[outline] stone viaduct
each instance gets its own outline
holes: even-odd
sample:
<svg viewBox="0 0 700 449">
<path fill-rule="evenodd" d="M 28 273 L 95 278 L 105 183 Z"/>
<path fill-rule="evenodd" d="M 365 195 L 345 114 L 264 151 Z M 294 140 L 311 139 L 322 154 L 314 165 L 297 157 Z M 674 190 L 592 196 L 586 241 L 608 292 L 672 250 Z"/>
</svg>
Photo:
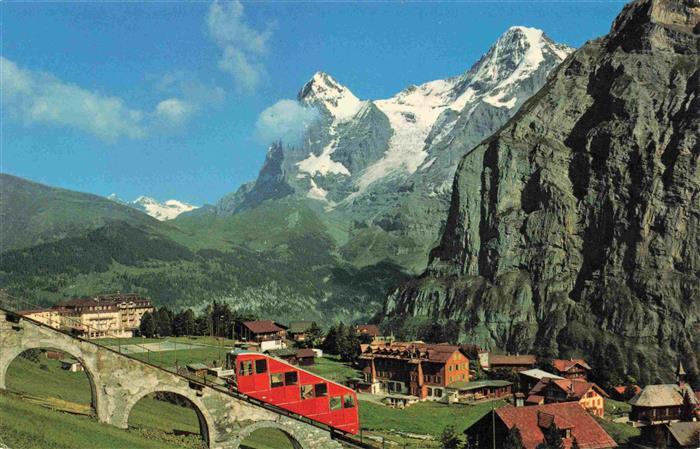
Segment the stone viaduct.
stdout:
<svg viewBox="0 0 700 449">
<path fill-rule="evenodd" d="M 136 403 L 147 394 L 158 392 L 172 392 L 189 400 L 198 415 L 202 437 L 211 449 L 238 449 L 242 441 L 256 429 L 275 428 L 284 431 L 297 449 L 340 449 L 344 446 L 332 439 L 329 431 L 312 425 L 292 416 L 283 414 L 262 405 L 203 384 L 150 364 L 143 362 L 87 340 L 80 339 L 4 309 L 0 309 L 0 389 L 6 389 L 6 376 L 9 365 L 17 356 L 28 349 L 55 348 L 69 354 L 81 362 L 90 381 L 92 392 L 92 404 L 99 421 L 124 429 L 128 427 L 129 414 Z"/>
</svg>

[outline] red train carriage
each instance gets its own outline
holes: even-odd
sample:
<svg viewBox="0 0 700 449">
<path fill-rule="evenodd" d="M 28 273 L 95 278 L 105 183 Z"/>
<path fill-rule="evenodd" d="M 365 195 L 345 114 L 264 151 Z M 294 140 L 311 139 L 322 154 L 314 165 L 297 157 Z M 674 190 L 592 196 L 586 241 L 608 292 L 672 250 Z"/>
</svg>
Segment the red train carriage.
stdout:
<svg viewBox="0 0 700 449">
<path fill-rule="evenodd" d="M 233 351 L 227 355 L 227 368 L 234 369 L 236 374 L 229 379 L 229 387 L 243 394 L 303 416 L 345 432 L 355 434 L 359 433 L 359 417 L 356 393 L 351 389 L 318 376 L 280 360 L 258 353 Z"/>
</svg>

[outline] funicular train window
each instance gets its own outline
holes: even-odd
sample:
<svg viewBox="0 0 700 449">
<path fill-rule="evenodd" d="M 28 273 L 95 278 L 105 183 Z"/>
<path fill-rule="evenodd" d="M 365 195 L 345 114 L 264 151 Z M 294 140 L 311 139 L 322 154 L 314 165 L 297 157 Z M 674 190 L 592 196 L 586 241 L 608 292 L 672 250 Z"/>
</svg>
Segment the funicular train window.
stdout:
<svg viewBox="0 0 700 449">
<path fill-rule="evenodd" d="M 344 398 L 344 402 L 343 407 L 346 408 L 354 408 L 355 406 L 355 404 L 354 399 L 352 395 L 345 395 Z"/>
<path fill-rule="evenodd" d="M 301 397 L 302 400 L 314 398 L 314 386 L 312 385 L 301 385 L 300 389 Z"/>
<path fill-rule="evenodd" d="M 290 385 L 296 385 L 298 382 L 298 377 L 297 372 L 291 371 L 293 372 L 285 372 L 284 375 L 284 381 L 285 385 L 289 386 Z"/>
<path fill-rule="evenodd" d="M 325 383 L 315 384 L 315 397 L 323 397 L 327 396 L 327 386 Z"/>
<path fill-rule="evenodd" d="M 253 375 L 253 365 L 252 361 L 241 361 L 240 363 L 240 367 L 239 371 L 241 376 Z"/>
<path fill-rule="evenodd" d="M 283 373 L 271 373 L 270 376 L 270 382 L 271 388 L 281 387 L 284 386 L 283 375 Z"/>
<path fill-rule="evenodd" d="M 265 373 L 267 370 L 267 360 L 263 359 L 259 359 L 255 361 L 255 365 L 256 373 L 258 374 Z"/>
<path fill-rule="evenodd" d="M 330 410 L 340 410 L 341 408 L 342 403 L 341 398 L 340 396 L 332 396 L 334 397 L 330 397 Z"/>
</svg>

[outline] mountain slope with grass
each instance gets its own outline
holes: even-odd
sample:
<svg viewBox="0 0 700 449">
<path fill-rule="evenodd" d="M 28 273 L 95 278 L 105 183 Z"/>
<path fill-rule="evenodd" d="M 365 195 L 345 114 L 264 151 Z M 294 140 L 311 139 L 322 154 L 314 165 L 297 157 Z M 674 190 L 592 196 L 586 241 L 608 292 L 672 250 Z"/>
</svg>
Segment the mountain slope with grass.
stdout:
<svg viewBox="0 0 700 449">
<path fill-rule="evenodd" d="M 157 224 L 156 220 L 130 207 L 118 204 L 100 196 L 51 187 L 0 172 L 0 248 L 0 252 L 57 240 L 101 227 L 110 222 L 121 221 L 149 229 Z"/>
</svg>

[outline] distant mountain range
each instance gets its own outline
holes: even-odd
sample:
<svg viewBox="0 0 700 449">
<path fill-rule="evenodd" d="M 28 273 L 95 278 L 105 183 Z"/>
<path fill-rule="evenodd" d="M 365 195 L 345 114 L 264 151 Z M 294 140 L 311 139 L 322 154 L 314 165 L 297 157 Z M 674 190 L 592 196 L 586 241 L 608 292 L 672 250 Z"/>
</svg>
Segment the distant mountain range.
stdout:
<svg viewBox="0 0 700 449">
<path fill-rule="evenodd" d="M 153 198 L 145 196 L 140 196 L 132 201 L 125 201 L 121 199 L 114 193 L 107 197 L 108 199 L 134 208 L 142 211 L 154 218 L 162 221 L 174 219 L 183 213 L 192 211 L 199 208 L 198 207 L 184 202 L 173 199 L 166 200 L 163 204 Z"/>
<path fill-rule="evenodd" d="M 507 30 L 477 63 L 460 75 L 407 88 L 387 100 L 361 100 L 329 75 L 318 72 L 299 90 L 298 105 L 317 110 L 318 117 L 305 132 L 300 142 L 275 142 L 270 145 L 268 155 L 257 179 L 220 200 L 216 206 L 199 208 L 173 201 L 162 204 L 147 197 L 129 203 L 42 186 L 7 175 L 0 176 L 0 212 L 14 218 L 3 234 L 0 287 L 46 304 L 66 296 L 130 290 L 151 296 L 157 304 L 201 307 L 215 299 L 272 318 L 365 321 L 380 313 L 388 291 L 425 266 L 430 249 L 436 244 L 449 209 L 452 179 L 463 154 L 506 123 L 546 82 L 549 74 L 573 49 L 555 43 L 539 30 L 517 26 Z M 23 197 L 12 194 L 7 201 L 5 192 L 26 191 Z"/>
</svg>

